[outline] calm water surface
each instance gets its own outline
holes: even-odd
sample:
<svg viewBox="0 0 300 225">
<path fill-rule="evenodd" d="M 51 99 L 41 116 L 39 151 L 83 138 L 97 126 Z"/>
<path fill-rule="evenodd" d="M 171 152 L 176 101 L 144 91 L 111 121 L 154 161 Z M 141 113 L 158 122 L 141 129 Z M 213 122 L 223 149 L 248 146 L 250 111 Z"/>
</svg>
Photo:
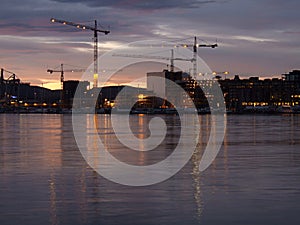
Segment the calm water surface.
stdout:
<svg viewBox="0 0 300 225">
<path fill-rule="evenodd" d="M 192 224 L 273 224 L 300 224 L 300 115 L 265 116 L 259 115 L 237 116 L 233 115 L 227 116 L 227 129 L 223 147 L 212 165 L 202 173 L 198 172 L 197 165 L 208 138 L 210 130 L 210 116 L 199 116 L 201 123 L 201 136 L 198 150 L 187 165 L 177 174 L 165 182 L 147 187 L 130 187 L 116 184 L 105 179 L 92 170 L 83 159 L 78 149 L 73 135 L 70 115 L 20 115 L 0 114 L 0 225 L 31 224 L 86 224 L 117 225 Z M 163 159 L 171 153 L 179 138 L 179 122 L 176 116 L 164 117 L 169 127 L 167 137 L 160 150 L 150 153 L 131 153 L 127 150 L 120 148 L 110 126 L 110 118 L 106 115 L 98 115 L 95 119 L 98 125 L 98 132 L 104 142 L 111 146 L 112 153 L 126 161 L 137 164 L 148 164 Z M 150 117 L 134 115 L 131 120 L 132 130 L 140 138 L 147 136 L 147 123 Z"/>
</svg>

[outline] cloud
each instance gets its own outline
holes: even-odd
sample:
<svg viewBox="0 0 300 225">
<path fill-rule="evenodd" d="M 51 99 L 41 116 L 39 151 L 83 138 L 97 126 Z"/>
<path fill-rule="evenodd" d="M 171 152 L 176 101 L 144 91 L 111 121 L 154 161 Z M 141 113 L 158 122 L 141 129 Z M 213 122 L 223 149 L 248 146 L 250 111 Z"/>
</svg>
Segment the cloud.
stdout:
<svg viewBox="0 0 300 225">
<path fill-rule="evenodd" d="M 218 2 L 217 0 L 187 0 L 185 1 L 179 0 L 166 1 L 156 0 L 104 0 L 100 1 L 96 0 L 89 0 L 85 1 L 79 0 L 52 0 L 56 2 L 67 3 L 75 3 L 73 2 L 81 3 L 90 7 L 103 7 L 118 8 L 134 10 L 155 10 L 175 8 L 197 8 L 201 6 L 202 5 L 214 3 Z M 224 1 L 219 1 L 219 2 L 223 2 Z"/>
<path fill-rule="evenodd" d="M 233 36 L 232 38 L 239 40 L 244 40 L 257 43 L 258 42 L 276 42 L 278 41 L 274 39 L 262 38 L 257 37 L 245 36 Z"/>
</svg>

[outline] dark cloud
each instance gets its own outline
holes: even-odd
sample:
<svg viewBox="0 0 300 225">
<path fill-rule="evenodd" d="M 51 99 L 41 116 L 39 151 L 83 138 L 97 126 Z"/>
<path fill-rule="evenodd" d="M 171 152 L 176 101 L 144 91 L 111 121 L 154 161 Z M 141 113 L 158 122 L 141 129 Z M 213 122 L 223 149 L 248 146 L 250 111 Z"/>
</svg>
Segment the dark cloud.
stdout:
<svg viewBox="0 0 300 225">
<path fill-rule="evenodd" d="M 155 0 L 104 0 L 100 1 L 96 0 L 85 0 L 87 1 L 79 0 L 52 0 L 56 2 L 69 3 L 75 3 L 73 2 L 81 3 L 90 7 L 109 7 L 114 8 L 131 9 L 142 10 L 140 9 L 151 10 L 163 9 L 178 8 L 192 8 L 199 7 L 202 5 L 206 4 L 215 3 L 219 1 L 213 0 L 184 0 L 186 1 L 178 0 L 167 1 Z"/>
</svg>

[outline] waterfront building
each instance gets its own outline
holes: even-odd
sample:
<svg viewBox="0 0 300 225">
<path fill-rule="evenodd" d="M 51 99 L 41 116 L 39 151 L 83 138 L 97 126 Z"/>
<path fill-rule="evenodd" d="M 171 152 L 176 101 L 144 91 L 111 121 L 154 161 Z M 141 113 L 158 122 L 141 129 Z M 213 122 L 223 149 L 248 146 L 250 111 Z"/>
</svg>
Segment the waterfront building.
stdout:
<svg viewBox="0 0 300 225">
<path fill-rule="evenodd" d="M 180 71 L 176 72 L 165 71 L 147 73 L 147 87 L 154 92 L 158 93 L 175 102 L 181 101 L 181 98 L 163 83 L 156 83 L 151 80 L 152 75 L 168 79 L 180 85 L 189 95 L 198 109 L 208 108 L 210 103 L 214 98 L 213 87 L 217 81 L 222 90 L 226 105 L 226 107 L 229 111 L 240 112 L 251 109 L 269 112 L 274 111 L 279 107 L 285 106 L 298 107 L 300 108 L 300 70 L 294 70 L 287 74 L 283 74 L 283 78 L 261 79 L 258 77 L 252 77 L 245 79 L 241 79 L 239 75 L 235 75 L 233 79 L 221 79 L 217 77 L 213 79 L 204 79 L 196 82 L 190 75 Z M 171 104 L 169 107 L 173 107 Z"/>
<path fill-rule="evenodd" d="M 194 102 L 198 99 L 197 93 L 200 93 L 200 90 L 196 91 L 197 87 L 196 86 L 196 82 L 192 79 L 190 75 L 181 71 L 173 72 L 166 70 L 160 72 L 151 72 L 147 73 L 147 89 L 153 92 L 156 96 L 160 96 L 166 100 L 156 98 L 156 103 L 161 103 L 160 106 L 155 107 L 162 108 L 173 108 L 177 105 L 181 106 L 192 107 L 192 102 L 186 102 L 185 96 L 181 96 L 177 91 L 175 87 L 170 83 L 166 81 L 169 80 L 175 83 L 186 91 L 185 94 L 187 93 Z M 163 78 L 164 82 L 160 82 L 155 79 L 155 77 Z M 200 98 L 203 99 L 205 98 Z"/>
<path fill-rule="evenodd" d="M 32 107 L 41 107 L 45 108 L 50 107 L 55 107 L 58 105 L 60 98 L 60 90 L 52 90 L 45 88 L 37 86 L 33 86 L 28 83 L 24 83 L 20 81 L 17 77 L 13 76 L 7 79 L 4 79 L 3 74 L 0 79 L 0 107 L 8 111 L 14 111 L 17 109 L 26 109 Z"/>
<path fill-rule="evenodd" d="M 285 105 L 293 107 L 300 105 L 300 70 L 295 70 L 287 74 L 283 74 L 283 78 L 264 79 L 262 80 L 257 77 L 251 77 L 247 79 L 241 79 L 237 74 L 233 79 L 229 79 L 219 80 L 224 96 L 226 103 L 227 108 L 234 111 L 242 111 L 246 108 L 257 107 L 263 107 L 266 109 L 275 109 L 281 106 Z"/>
<path fill-rule="evenodd" d="M 214 100 L 214 95 L 212 87 L 217 83 L 222 90 L 227 110 L 234 112 L 255 112 L 259 111 L 264 112 L 271 112 L 275 111 L 281 107 L 292 107 L 294 111 L 300 111 L 300 70 L 294 70 L 286 74 L 283 74 L 282 78 L 262 79 L 255 77 L 246 78 L 242 79 L 239 75 L 235 75 L 232 79 L 216 77 L 212 79 L 204 79 L 196 82 L 189 74 L 181 71 L 173 72 L 165 70 L 160 72 L 151 72 L 147 73 L 147 89 L 127 86 L 111 86 L 89 89 L 90 83 L 86 81 L 71 80 L 63 82 L 63 90 L 52 90 L 37 86 L 32 86 L 28 83 L 21 82 L 19 78 L 13 75 L 6 80 L 1 72 L 0 81 L 0 105 L 1 111 L 8 112 L 19 112 L 20 110 L 27 110 L 31 108 L 58 108 L 57 112 L 62 108 L 71 109 L 73 105 L 73 98 L 77 89 L 81 94 L 80 107 L 89 107 L 93 106 L 97 109 L 108 109 L 108 111 L 113 107 L 130 107 L 134 101 L 133 109 L 141 109 L 150 108 L 154 109 L 173 108 L 177 106 L 192 106 L 191 102 L 185 102 L 186 98 L 182 95 L 178 93 L 174 87 L 167 82 L 158 82 L 152 77 L 159 77 L 174 82 L 186 91 L 190 97 L 197 109 L 208 109 L 210 101 Z M 118 96 L 123 89 L 122 95 Z M 162 98 L 157 97 L 158 94 Z"/>
<path fill-rule="evenodd" d="M 74 95 L 76 95 L 75 94 L 77 90 L 82 98 L 81 100 L 83 104 L 86 100 L 85 97 L 87 93 L 90 83 L 87 81 L 72 80 L 68 80 L 63 82 L 62 101 L 62 107 L 64 108 L 71 109 L 72 107 Z"/>
</svg>

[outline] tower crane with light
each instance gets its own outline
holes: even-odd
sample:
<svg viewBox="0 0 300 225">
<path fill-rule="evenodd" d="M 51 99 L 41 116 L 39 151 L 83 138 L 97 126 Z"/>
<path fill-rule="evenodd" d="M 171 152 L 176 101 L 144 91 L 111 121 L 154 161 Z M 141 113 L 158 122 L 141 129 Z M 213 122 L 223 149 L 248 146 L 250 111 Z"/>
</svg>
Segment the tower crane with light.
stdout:
<svg viewBox="0 0 300 225">
<path fill-rule="evenodd" d="M 94 27 L 77 23 L 70 22 L 68 21 L 51 18 L 50 20 L 52 23 L 57 22 L 55 23 L 60 23 L 64 25 L 74 26 L 75 27 L 84 30 L 92 30 L 94 33 L 94 68 L 93 87 L 98 87 L 98 32 L 103 33 L 106 35 L 110 33 L 110 32 L 111 31 L 98 29 L 97 22 L 97 20 L 94 21 Z"/>
<path fill-rule="evenodd" d="M 61 73 L 60 79 L 61 85 L 62 90 L 63 88 L 64 76 L 64 72 L 85 72 L 85 69 L 69 69 L 65 70 L 67 69 L 64 70 L 63 65 L 62 63 L 60 66 L 61 67 L 60 70 L 54 69 L 47 69 L 47 72 L 51 74 L 55 72 L 57 72 Z"/>
<path fill-rule="evenodd" d="M 193 56 L 192 60 L 193 66 L 193 78 L 196 79 L 197 75 L 197 64 L 198 48 L 217 48 L 218 46 L 218 44 L 217 43 L 213 44 L 198 44 L 196 35 L 193 39 L 194 39 L 194 42 L 192 43 L 180 43 L 177 41 L 171 41 L 175 44 L 172 44 L 164 42 L 161 44 L 146 44 L 148 45 L 140 44 L 134 45 L 132 46 L 142 47 L 146 46 L 162 48 L 160 47 L 173 47 L 177 48 L 179 47 L 188 48 L 192 48 L 193 52 Z M 186 40 L 188 40 L 187 39 L 183 39 Z M 191 38 L 187 38 L 189 39 Z"/>
<path fill-rule="evenodd" d="M 195 35 L 194 40 L 194 41 L 193 45 L 189 44 L 178 44 L 181 46 L 186 48 L 188 47 L 192 47 L 193 49 L 193 78 L 196 79 L 197 71 L 197 64 L 198 48 L 204 48 L 202 47 L 210 48 L 214 48 L 218 47 L 218 45 L 217 43 L 213 44 L 198 44 L 197 42 L 197 38 Z"/>
</svg>

